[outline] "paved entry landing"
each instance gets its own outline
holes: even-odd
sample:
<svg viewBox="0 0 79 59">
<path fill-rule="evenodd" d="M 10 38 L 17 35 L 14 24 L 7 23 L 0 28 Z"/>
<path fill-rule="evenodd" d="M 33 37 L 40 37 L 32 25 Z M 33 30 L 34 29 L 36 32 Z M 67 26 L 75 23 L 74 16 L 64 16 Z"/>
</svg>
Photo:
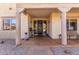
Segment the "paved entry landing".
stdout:
<svg viewBox="0 0 79 59">
<path fill-rule="evenodd" d="M 22 43 L 23 45 L 30 46 L 47 46 L 45 47 L 49 46 L 48 47 L 54 46 L 52 47 L 61 45 L 61 40 L 57 39 L 52 39 L 46 36 L 42 36 L 44 37 L 35 37 L 31 38 L 28 40 L 23 40 Z"/>
<path fill-rule="evenodd" d="M 38 39 L 36 40 L 36 39 L 32 39 L 28 41 L 23 41 L 24 44 L 23 45 L 17 46 L 15 45 L 15 40 L 12 40 L 12 39 L 5 39 L 4 41 L 3 39 L 0 39 L 1 42 L 3 40 L 4 42 L 3 44 L 0 44 L 0 55 L 79 55 L 79 47 L 66 47 L 66 46 L 64 47 L 64 46 L 53 47 L 53 45 L 52 44 L 54 44 L 54 46 L 57 44 L 59 44 L 59 41 L 58 40 L 56 41 L 56 40 L 51 40 L 50 38 L 47 37 L 45 37 L 46 38 L 46 40 L 45 39 L 44 40 L 39 40 Z M 74 39 L 72 44 L 74 43 L 75 40 Z M 42 42 L 38 44 L 38 43 L 35 42 Z M 49 45 L 52 45 L 52 47 L 49 46 Z M 77 39 L 77 43 L 79 42 Z M 42 38 L 44 38 L 43 36 Z M 48 44 L 47 42 L 49 42 Z M 56 42 L 54 43 L 54 42 Z M 37 37 L 36 37 L 37 38 Z M 49 39 L 49 40 L 48 40 Z M 70 40 L 69 40 L 70 41 Z M 45 41 L 45 42 L 44 41 Z M 43 43 L 44 42 L 44 43 Z M 40 44 L 40 45 L 39 44 Z M 78 45 L 79 46 L 79 45 Z M 49 47 L 48 46 L 49 46 Z"/>
</svg>

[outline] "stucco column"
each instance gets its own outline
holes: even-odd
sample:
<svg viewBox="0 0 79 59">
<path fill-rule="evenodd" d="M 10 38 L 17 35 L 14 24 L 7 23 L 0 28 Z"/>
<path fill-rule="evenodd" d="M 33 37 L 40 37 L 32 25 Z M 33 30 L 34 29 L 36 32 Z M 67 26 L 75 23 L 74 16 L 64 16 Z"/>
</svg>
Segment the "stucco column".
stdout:
<svg viewBox="0 0 79 59">
<path fill-rule="evenodd" d="M 16 45 L 22 44 L 21 43 L 20 41 L 21 37 L 21 25 L 20 27 L 21 20 L 21 16 L 19 12 L 17 12 L 16 17 L 17 17 L 16 22 Z"/>
<path fill-rule="evenodd" d="M 16 16 L 16 45 L 20 45 L 21 44 L 21 40 L 20 42 L 21 38 L 21 13 L 23 9 L 17 9 Z"/>
<path fill-rule="evenodd" d="M 77 19 L 77 32 L 79 35 L 79 16 Z"/>
<path fill-rule="evenodd" d="M 62 40 L 62 44 L 65 45 L 67 44 L 67 36 L 66 23 L 66 12 L 62 12 L 61 17 L 61 30 Z"/>
<path fill-rule="evenodd" d="M 0 29 L 1 31 L 3 26 L 2 23 L 3 25 L 2 20 L 0 17 Z"/>
<path fill-rule="evenodd" d="M 61 15 L 61 29 L 62 41 L 62 45 L 67 45 L 67 30 L 66 26 L 67 28 L 66 23 L 66 13 L 71 9 L 69 8 L 60 8 L 58 9 L 62 12 Z"/>
</svg>

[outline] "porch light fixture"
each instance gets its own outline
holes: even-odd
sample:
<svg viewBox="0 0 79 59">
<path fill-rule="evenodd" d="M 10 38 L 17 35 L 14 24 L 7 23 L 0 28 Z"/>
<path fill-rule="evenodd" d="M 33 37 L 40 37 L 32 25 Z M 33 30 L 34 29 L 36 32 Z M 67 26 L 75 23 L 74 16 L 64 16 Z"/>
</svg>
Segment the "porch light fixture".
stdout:
<svg viewBox="0 0 79 59">
<path fill-rule="evenodd" d="M 12 10 L 12 8 L 9 8 L 9 10 Z"/>
</svg>

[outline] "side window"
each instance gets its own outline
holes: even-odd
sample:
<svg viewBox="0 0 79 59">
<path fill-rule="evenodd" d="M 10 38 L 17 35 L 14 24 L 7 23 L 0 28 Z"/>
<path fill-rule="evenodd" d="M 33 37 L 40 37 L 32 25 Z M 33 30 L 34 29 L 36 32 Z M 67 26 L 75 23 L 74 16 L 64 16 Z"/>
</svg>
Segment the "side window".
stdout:
<svg viewBox="0 0 79 59">
<path fill-rule="evenodd" d="M 16 30 L 16 20 L 13 18 L 4 18 L 3 21 L 3 30 Z"/>
<path fill-rule="evenodd" d="M 77 31 L 77 20 L 75 19 L 68 19 L 67 22 L 67 30 L 70 31 Z"/>
</svg>

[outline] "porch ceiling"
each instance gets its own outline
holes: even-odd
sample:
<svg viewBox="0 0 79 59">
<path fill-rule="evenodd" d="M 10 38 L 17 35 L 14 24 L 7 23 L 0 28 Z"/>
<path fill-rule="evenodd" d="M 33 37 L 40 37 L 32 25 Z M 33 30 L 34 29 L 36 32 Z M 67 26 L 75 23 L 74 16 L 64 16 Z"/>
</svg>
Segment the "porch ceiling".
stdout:
<svg viewBox="0 0 79 59">
<path fill-rule="evenodd" d="M 79 13 L 79 8 L 70 8 L 72 9 L 68 12 L 72 13 L 70 12 L 75 13 Z"/>
<path fill-rule="evenodd" d="M 52 12 L 55 13 L 55 12 L 58 13 L 56 12 L 60 13 L 60 11 L 56 8 L 32 8 L 26 9 L 25 7 L 24 11 L 25 15 L 27 13 L 31 15 L 31 17 L 36 18 L 45 18 L 49 17 Z M 71 8 L 69 12 L 67 13 L 79 13 L 79 8 Z"/>
<path fill-rule="evenodd" d="M 35 17 L 40 18 L 38 17 L 43 18 L 49 17 L 48 16 L 52 13 L 50 12 L 58 12 L 60 11 L 56 8 L 50 9 L 52 8 L 34 8 L 30 9 L 26 9 L 27 13 L 28 13 L 33 17 Z"/>
</svg>

